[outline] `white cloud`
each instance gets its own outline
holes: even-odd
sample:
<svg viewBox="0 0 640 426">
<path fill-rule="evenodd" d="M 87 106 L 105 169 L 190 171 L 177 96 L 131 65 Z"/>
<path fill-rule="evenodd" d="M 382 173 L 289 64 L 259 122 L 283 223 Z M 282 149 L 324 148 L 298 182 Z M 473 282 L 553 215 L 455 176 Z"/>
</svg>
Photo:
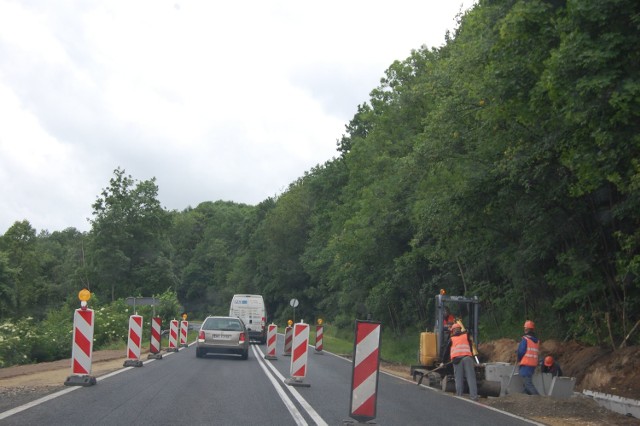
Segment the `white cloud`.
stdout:
<svg viewBox="0 0 640 426">
<path fill-rule="evenodd" d="M 443 43 L 445 30 L 455 27 L 454 17 L 462 5 L 439 1 L 328 1 L 312 4 L 290 0 L 230 2 L 198 0 L 95 1 L 71 0 L 57 2 L 0 0 L 0 168 L 2 209 L 0 213 L 0 234 L 18 220 L 28 219 L 36 229 L 61 230 L 71 226 L 88 231 L 92 203 L 108 183 L 114 169 L 121 166 L 138 181 L 157 177 L 160 201 L 168 208 L 181 210 L 204 201 L 221 199 L 254 204 L 281 192 L 306 171 L 336 156 L 336 143 L 359 104 L 365 102 L 393 60 L 403 60 L 420 45 L 438 46 Z"/>
</svg>

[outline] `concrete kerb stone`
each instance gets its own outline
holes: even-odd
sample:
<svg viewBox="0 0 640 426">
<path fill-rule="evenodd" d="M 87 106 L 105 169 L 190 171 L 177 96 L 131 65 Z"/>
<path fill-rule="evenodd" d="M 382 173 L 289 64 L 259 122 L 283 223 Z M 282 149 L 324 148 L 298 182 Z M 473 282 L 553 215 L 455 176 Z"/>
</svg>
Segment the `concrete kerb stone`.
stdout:
<svg viewBox="0 0 640 426">
<path fill-rule="evenodd" d="M 634 417 L 640 419 L 640 401 L 613 395 L 587 390 L 583 390 L 583 395 L 591 398 L 601 406 L 617 413 L 627 416 Z"/>
</svg>

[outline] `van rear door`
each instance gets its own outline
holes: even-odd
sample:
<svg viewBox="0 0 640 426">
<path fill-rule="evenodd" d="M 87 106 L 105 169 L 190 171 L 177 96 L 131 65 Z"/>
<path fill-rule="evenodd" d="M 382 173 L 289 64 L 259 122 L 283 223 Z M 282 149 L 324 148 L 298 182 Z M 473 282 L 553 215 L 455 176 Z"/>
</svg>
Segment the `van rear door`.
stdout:
<svg viewBox="0 0 640 426">
<path fill-rule="evenodd" d="M 230 308 L 230 316 L 234 316 L 239 318 L 245 323 L 250 339 L 254 340 L 258 340 L 262 343 L 266 343 L 266 310 L 262 295 L 250 295 L 242 294 L 233 296 Z"/>
</svg>

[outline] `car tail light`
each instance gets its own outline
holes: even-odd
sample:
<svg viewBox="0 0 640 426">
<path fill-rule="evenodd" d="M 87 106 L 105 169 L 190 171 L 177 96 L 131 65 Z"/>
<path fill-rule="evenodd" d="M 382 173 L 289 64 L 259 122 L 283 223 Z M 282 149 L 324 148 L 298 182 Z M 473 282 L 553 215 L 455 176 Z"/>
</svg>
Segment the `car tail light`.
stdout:
<svg viewBox="0 0 640 426">
<path fill-rule="evenodd" d="M 264 317 L 262 317 L 261 325 L 264 330 L 266 323 L 266 318 Z"/>
<path fill-rule="evenodd" d="M 204 342 L 205 340 L 205 334 L 203 330 L 200 330 L 198 334 L 198 341 L 200 342 Z"/>
<path fill-rule="evenodd" d="M 245 342 L 245 333 L 243 332 L 241 332 L 239 336 L 239 343 L 241 344 Z"/>
</svg>

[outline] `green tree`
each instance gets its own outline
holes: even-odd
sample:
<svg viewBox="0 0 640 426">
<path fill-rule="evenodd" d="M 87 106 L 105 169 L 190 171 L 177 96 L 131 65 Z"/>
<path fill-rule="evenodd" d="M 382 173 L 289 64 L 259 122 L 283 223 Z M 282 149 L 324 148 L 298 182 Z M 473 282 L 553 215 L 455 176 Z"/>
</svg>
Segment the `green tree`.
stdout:
<svg viewBox="0 0 640 426">
<path fill-rule="evenodd" d="M 194 209 L 188 209 L 174 217 L 174 225 L 171 235 L 176 265 L 180 267 L 175 274 L 180 277 L 177 287 L 178 296 L 188 310 L 205 314 L 212 313 L 223 313 L 228 310 L 235 285 L 228 281 L 234 264 L 232 260 L 243 256 L 241 233 L 253 208 L 243 204 L 221 201 L 203 202 Z"/>
<path fill-rule="evenodd" d="M 41 303 L 47 298 L 47 288 L 41 279 L 41 275 L 37 242 L 36 231 L 26 219 L 11 226 L 1 238 L 1 250 L 6 253 L 8 262 L 8 271 L 13 276 L 13 289 L 6 288 L 8 294 L 12 294 L 15 301 L 15 309 L 14 313 L 17 317 L 36 316 L 42 316 Z M 9 285 L 8 281 L 5 286 Z"/>
<path fill-rule="evenodd" d="M 48 297 L 46 301 L 46 309 L 57 307 L 70 296 L 75 298 L 79 290 L 85 287 L 91 287 L 86 274 L 85 249 L 88 239 L 87 234 L 81 232 L 74 228 L 68 228 L 62 231 L 55 231 L 51 233 L 44 231 L 38 235 L 37 242 L 42 277 L 48 284 Z"/>
<path fill-rule="evenodd" d="M 159 290 L 174 287 L 175 279 L 169 258 L 170 248 L 168 244 L 167 231 L 170 224 L 170 218 L 157 199 L 158 188 L 154 179 L 137 182 L 118 167 L 114 172 L 114 176 L 110 181 L 110 185 L 93 204 L 93 214 L 91 234 L 91 264 L 93 268 L 92 290 L 114 299 L 134 295 L 149 295 Z"/>
<path fill-rule="evenodd" d="M 640 80 L 638 76 L 640 69 L 640 34 L 638 30 L 640 7 L 637 2 L 622 0 L 570 2 L 557 22 L 561 31 L 559 44 L 547 61 L 538 96 L 534 99 L 537 106 L 550 110 L 552 117 L 544 129 L 556 139 L 560 161 L 570 172 L 569 193 L 574 199 L 582 202 L 582 213 L 576 222 L 580 224 L 580 240 L 561 253 L 558 267 L 550 272 L 549 278 L 558 291 L 555 304 L 578 323 L 586 320 L 596 336 L 620 329 L 623 336 L 636 320 L 633 315 L 640 307 L 640 287 L 636 279 L 639 249 L 638 216 L 639 198 L 638 187 L 640 144 Z M 584 311 L 591 312 L 590 318 L 584 318 Z M 609 339 L 622 336 L 609 335 Z"/>
<path fill-rule="evenodd" d="M 308 191 L 303 183 L 304 179 L 297 179 L 275 202 L 274 207 L 267 212 L 264 218 L 257 227 L 254 237 L 261 245 L 261 249 L 256 252 L 257 261 L 260 266 L 261 280 L 261 290 L 267 299 L 278 301 L 282 310 L 273 313 L 278 317 L 291 298 L 298 298 L 301 302 L 301 309 L 308 309 L 310 305 L 304 294 L 304 290 L 309 284 L 309 279 L 299 259 L 304 250 L 310 227 L 309 220 L 313 202 L 309 197 Z"/>
<path fill-rule="evenodd" d="M 16 281 L 16 271 L 10 267 L 7 253 L 3 251 L 0 251 L 0 319 L 12 317 L 16 312 L 16 296 L 15 292 L 16 286 L 15 279 Z"/>
</svg>

